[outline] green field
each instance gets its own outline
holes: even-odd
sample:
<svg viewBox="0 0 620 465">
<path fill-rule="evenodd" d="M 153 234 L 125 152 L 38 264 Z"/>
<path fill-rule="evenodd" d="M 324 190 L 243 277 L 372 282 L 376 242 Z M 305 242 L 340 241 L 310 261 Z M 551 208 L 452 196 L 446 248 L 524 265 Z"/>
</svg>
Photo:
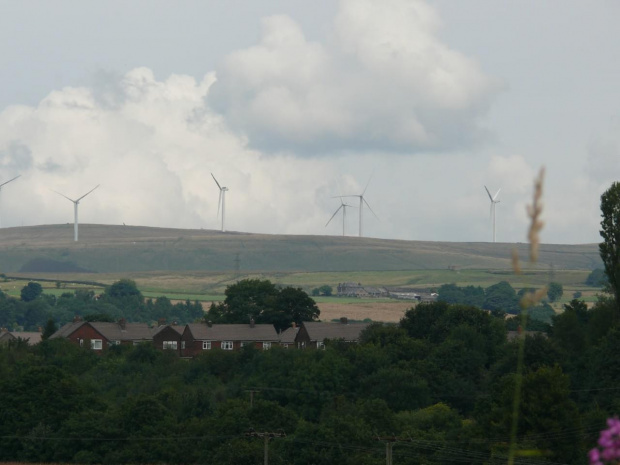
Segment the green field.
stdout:
<svg viewBox="0 0 620 465">
<path fill-rule="evenodd" d="M 134 279 L 147 299 L 165 296 L 173 300 L 221 301 L 226 287 L 242 279 L 268 279 L 278 285 L 300 287 L 310 294 L 315 287 L 330 285 L 335 291 L 339 282 L 356 282 L 366 286 L 410 289 L 424 292 L 448 283 L 486 287 L 504 280 L 517 289 L 542 286 L 553 280 L 564 285 L 564 301 L 570 300 L 574 292 L 581 291 L 585 301 L 594 302 L 598 290 L 583 285 L 591 269 L 602 266 L 596 244 L 574 245 L 541 244 L 538 264 L 522 263 L 523 273 L 516 276 L 512 270 L 511 251 L 516 247 L 521 257 L 527 257 L 528 244 L 486 243 L 454 243 L 391 240 L 353 237 L 264 235 L 204 230 L 194 230 L 82 224 L 79 243 L 72 242 L 72 225 L 56 225 L 0 229 L 0 272 L 11 278 L 21 279 L 0 283 L 0 289 L 15 297 L 28 280 L 41 280 L 46 293 L 57 295 L 80 288 L 89 288 L 100 294 L 104 286 L 123 278 Z M 317 302 L 355 305 L 359 299 L 321 298 Z"/>
</svg>

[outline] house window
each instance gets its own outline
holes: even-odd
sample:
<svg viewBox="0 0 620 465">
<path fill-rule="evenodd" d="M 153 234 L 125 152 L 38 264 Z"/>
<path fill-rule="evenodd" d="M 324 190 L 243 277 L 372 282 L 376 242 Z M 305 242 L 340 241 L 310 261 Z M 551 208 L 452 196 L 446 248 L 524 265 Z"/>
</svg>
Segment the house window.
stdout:
<svg viewBox="0 0 620 465">
<path fill-rule="evenodd" d="M 224 350 L 233 350 L 233 342 L 231 341 L 222 341 L 221 344 L 221 349 Z"/>
<path fill-rule="evenodd" d="M 119 340 L 114 340 L 113 342 L 112 340 L 112 345 L 120 345 L 121 341 Z"/>
<path fill-rule="evenodd" d="M 163 341 L 163 349 L 171 349 L 176 350 L 177 348 L 177 341 Z"/>
<path fill-rule="evenodd" d="M 211 348 L 211 341 L 203 341 L 203 347 L 202 345 L 203 350 L 210 350 Z"/>
<path fill-rule="evenodd" d="M 325 347 L 324 342 L 320 341 L 317 341 L 317 349 L 324 349 Z"/>
<path fill-rule="evenodd" d="M 267 350 L 271 348 L 271 342 L 263 342 L 263 345 L 262 346 L 263 350 Z"/>
<path fill-rule="evenodd" d="M 289 344 L 284 343 L 283 345 L 282 343 L 282 347 L 285 349 L 288 349 L 289 345 Z"/>
<path fill-rule="evenodd" d="M 79 346 L 82 347 L 83 347 L 84 340 L 83 339 L 79 339 Z"/>
<path fill-rule="evenodd" d="M 91 342 L 91 349 L 96 350 L 102 350 L 102 340 L 100 339 L 91 339 L 90 344 Z"/>
<path fill-rule="evenodd" d="M 185 341 L 181 341 L 181 349 L 183 349 L 184 351 L 185 347 Z"/>
</svg>

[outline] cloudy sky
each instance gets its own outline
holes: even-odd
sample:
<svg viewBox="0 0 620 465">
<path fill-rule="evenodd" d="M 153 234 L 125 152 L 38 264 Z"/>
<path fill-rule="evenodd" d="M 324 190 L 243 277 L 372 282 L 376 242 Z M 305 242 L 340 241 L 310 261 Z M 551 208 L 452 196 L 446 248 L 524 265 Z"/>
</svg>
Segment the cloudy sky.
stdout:
<svg viewBox="0 0 620 465">
<path fill-rule="evenodd" d="M 374 213 L 363 210 L 364 236 L 405 240 L 489 241 L 492 235 L 486 186 L 494 193 L 501 188 L 497 210 L 497 241 L 525 241 L 526 209 L 536 172 L 546 166 L 544 243 L 599 242 L 599 195 L 620 176 L 620 53 L 619 4 L 612 0 L 545 2 L 526 0 L 516 2 L 432 0 L 260 0 L 191 0 L 24 1 L 0 0 L 0 182 L 22 175 L 1 190 L 0 211 L 2 227 L 73 222 L 73 205 L 51 190 L 76 199 L 100 183 L 101 187 L 80 203 L 80 222 L 191 228 L 218 229 L 218 189 L 210 173 L 226 188 L 226 229 L 258 233 L 340 235 L 343 225 L 340 213 L 325 227 L 344 195 L 364 194 Z M 359 208 L 347 208 L 346 235 L 358 235 Z M 356 207 L 360 199 L 350 196 L 344 201 Z"/>
</svg>

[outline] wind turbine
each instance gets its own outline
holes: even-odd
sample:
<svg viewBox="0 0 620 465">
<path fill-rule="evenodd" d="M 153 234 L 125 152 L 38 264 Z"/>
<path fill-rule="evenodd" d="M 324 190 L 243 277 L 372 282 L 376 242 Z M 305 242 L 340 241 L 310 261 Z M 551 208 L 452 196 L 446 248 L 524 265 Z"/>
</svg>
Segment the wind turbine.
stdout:
<svg viewBox="0 0 620 465">
<path fill-rule="evenodd" d="M 78 242 L 78 206 L 80 201 L 85 197 L 91 193 L 101 185 L 97 185 L 97 186 L 82 196 L 75 200 L 70 198 L 59 192 L 53 191 L 58 194 L 70 201 L 74 203 L 74 241 Z"/>
<path fill-rule="evenodd" d="M 1 184 L 0 185 L 0 192 L 1 194 L 2 187 L 11 182 L 15 180 L 21 176 L 22 175 L 19 175 Z M 1 226 L 1 220 L 0 222 L 0 228 Z"/>
<path fill-rule="evenodd" d="M 218 218 L 220 213 L 220 206 L 221 208 L 222 217 L 221 222 L 221 231 L 224 232 L 225 230 L 225 194 L 229 189 L 226 187 L 222 187 L 212 173 L 211 173 L 214 180 L 218 187 L 220 191 L 218 202 Z"/>
<path fill-rule="evenodd" d="M 490 211 L 490 217 L 492 222 L 493 238 L 493 242 L 496 243 L 496 229 L 495 225 L 496 213 L 496 204 L 500 202 L 497 198 L 501 189 L 500 187 L 493 197 L 486 186 L 484 186 L 487 193 L 489 197 L 491 202 Z"/>
<path fill-rule="evenodd" d="M 342 233 L 343 236 L 345 236 L 345 228 L 346 212 L 346 208 L 349 207 L 353 207 L 350 205 L 343 202 L 342 197 L 339 197 L 341 202 L 341 204 L 333 214 L 332 216 L 326 224 L 325 227 L 327 227 L 327 226 L 340 210 L 342 209 L 343 213 L 342 222 L 343 220 L 342 228 L 343 232 Z"/>
<path fill-rule="evenodd" d="M 365 204 L 374 216 L 378 219 L 377 215 L 374 212 L 366 200 L 365 201 L 364 195 L 366 191 L 371 180 L 372 175 L 362 193 L 358 195 L 346 195 L 342 197 L 358 197 L 360 202 L 359 211 L 359 237 L 362 237 L 363 223 L 363 208 Z"/>
</svg>

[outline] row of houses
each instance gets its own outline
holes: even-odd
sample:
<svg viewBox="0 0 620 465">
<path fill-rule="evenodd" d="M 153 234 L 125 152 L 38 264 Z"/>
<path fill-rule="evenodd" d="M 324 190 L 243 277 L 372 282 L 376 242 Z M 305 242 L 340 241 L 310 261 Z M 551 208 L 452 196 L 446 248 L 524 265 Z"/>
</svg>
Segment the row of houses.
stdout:
<svg viewBox="0 0 620 465">
<path fill-rule="evenodd" d="M 319 349 L 324 347 L 326 340 L 341 340 L 347 342 L 357 342 L 362 331 L 367 327 L 369 323 L 349 323 L 346 318 L 342 318 L 339 323 L 315 322 L 304 322 L 299 326 L 294 326 L 280 333 L 276 332 L 274 326 L 269 324 L 256 324 L 252 321 L 248 324 L 225 324 L 193 323 L 182 326 L 176 325 L 163 325 L 153 328 L 144 323 L 127 323 L 124 319 L 117 322 L 97 322 L 75 321 L 65 325 L 52 335 L 51 339 L 64 338 L 80 346 L 103 352 L 113 345 L 151 343 L 158 349 L 175 351 L 180 357 L 193 357 L 205 351 L 218 349 L 232 351 L 238 350 L 247 345 L 252 345 L 256 348 L 265 350 L 277 346 L 285 348 Z"/>
</svg>

